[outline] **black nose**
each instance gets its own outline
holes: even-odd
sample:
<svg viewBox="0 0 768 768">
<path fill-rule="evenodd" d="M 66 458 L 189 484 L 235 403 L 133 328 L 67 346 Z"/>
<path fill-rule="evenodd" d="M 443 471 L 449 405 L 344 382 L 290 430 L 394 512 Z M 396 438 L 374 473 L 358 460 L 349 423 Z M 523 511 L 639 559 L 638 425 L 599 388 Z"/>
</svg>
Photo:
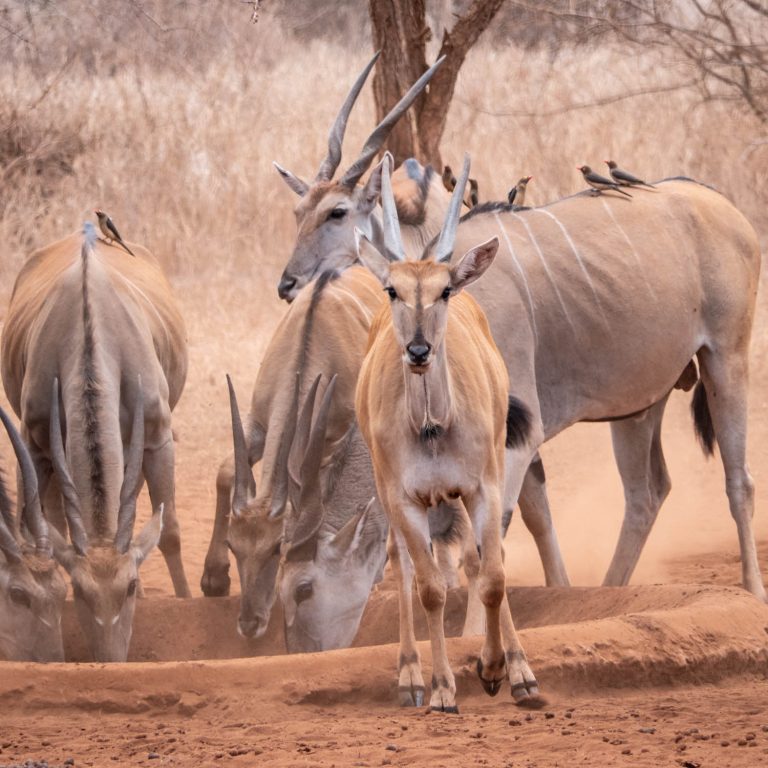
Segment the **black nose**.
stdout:
<svg viewBox="0 0 768 768">
<path fill-rule="evenodd" d="M 278 286 L 278 292 L 280 299 L 286 300 L 290 300 L 292 292 L 296 285 L 297 281 L 295 277 L 284 273 Z"/>
<path fill-rule="evenodd" d="M 414 365 L 421 365 L 426 362 L 431 351 L 431 346 L 425 340 L 424 342 L 410 343 L 406 348 L 410 363 Z"/>
<path fill-rule="evenodd" d="M 251 619 L 246 619 L 241 616 L 238 621 L 238 625 L 240 633 L 243 637 L 251 638 L 260 636 L 263 624 L 260 618 L 256 617 Z"/>
</svg>

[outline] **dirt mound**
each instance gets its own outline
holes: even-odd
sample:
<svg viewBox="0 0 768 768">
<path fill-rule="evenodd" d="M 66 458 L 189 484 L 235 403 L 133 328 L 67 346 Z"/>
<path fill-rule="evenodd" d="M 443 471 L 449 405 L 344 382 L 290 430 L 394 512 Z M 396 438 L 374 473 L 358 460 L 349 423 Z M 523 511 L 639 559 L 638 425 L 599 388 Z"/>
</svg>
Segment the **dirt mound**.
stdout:
<svg viewBox="0 0 768 768">
<path fill-rule="evenodd" d="M 390 706 L 394 703 L 397 648 L 392 636 L 397 627 L 396 596 L 386 592 L 373 595 L 354 649 L 325 653 L 265 658 L 147 663 L 145 659 L 188 658 L 242 651 L 245 641 L 235 640 L 236 598 L 141 601 L 137 610 L 132 657 L 145 660 L 134 664 L 4 664 L 0 696 L 19 711 L 62 707 L 107 712 L 184 712 L 226 701 L 248 708 L 247 693 L 258 688 L 260 701 L 275 705 L 352 703 Z M 764 670 L 768 662 L 768 607 L 738 588 L 675 585 L 631 588 L 509 589 L 509 594 L 528 656 L 545 690 L 571 691 L 721 680 L 730 675 Z M 460 697 L 480 693 L 473 665 L 481 643 L 479 638 L 454 638 L 448 643 Z M 247 650 L 279 653 L 279 623 L 275 620 L 267 636 Z M 463 611 L 461 590 L 453 591 L 447 612 L 448 624 L 456 628 Z M 429 666 L 429 646 L 421 643 L 425 666 Z M 419 609 L 418 637 L 427 636 Z"/>
</svg>

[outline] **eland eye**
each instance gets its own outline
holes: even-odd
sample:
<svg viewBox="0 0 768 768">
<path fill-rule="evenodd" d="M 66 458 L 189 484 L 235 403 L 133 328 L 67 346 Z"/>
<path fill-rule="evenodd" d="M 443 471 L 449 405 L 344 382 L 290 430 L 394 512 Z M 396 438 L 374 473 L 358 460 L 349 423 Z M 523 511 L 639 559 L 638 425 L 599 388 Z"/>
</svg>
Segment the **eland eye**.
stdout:
<svg viewBox="0 0 768 768">
<path fill-rule="evenodd" d="M 127 592 L 127 596 L 130 597 L 134 595 L 136 591 L 137 585 L 137 579 L 132 579 L 128 585 Z"/>
<path fill-rule="evenodd" d="M 452 293 L 452 290 L 450 286 L 444 289 L 441 295 L 441 299 L 445 301 L 447 301 L 450 297 Z"/>
<path fill-rule="evenodd" d="M 396 290 L 391 286 L 387 286 L 384 290 L 386 291 L 391 301 L 393 301 L 397 299 L 398 298 Z"/>
<path fill-rule="evenodd" d="M 12 587 L 10 590 L 10 596 L 11 600 L 15 605 L 26 608 L 31 608 L 31 597 L 25 589 L 18 587 Z"/>
<path fill-rule="evenodd" d="M 330 219 L 334 219 L 338 220 L 343 219 L 346 215 L 347 209 L 343 207 L 337 207 L 332 209 L 328 217 Z"/>
<path fill-rule="evenodd" d="M 273 555 L 278 556 L 281 554 L 281 541 L 278 541 L 275 545 L 272 552 Z"/>
<path fill-rule="evenodd" d="M 295 602 L 298 604 L 312 597 L 313 591 L 313 584 L 310 582 L 302 582 L 295 588 L 294 595 Z"/>
</svg>

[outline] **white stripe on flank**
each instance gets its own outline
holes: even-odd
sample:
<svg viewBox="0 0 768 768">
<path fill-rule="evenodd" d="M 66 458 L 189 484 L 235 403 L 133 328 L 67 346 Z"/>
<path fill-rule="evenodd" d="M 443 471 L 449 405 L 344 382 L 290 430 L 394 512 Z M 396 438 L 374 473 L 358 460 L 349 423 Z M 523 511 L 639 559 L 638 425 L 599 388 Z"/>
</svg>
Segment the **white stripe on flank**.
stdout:
<svg viewBox="0 0 768 768">
<path fill-rule="evenodd" d="M 538 341 L 535 313 L 532 296 L 525 272 L 522 266 L 516 256 L 507 232 L 497 212 L 494 212 L 494 216 L 500 229 L 510 254 L 522 278 L 525 288 L 526 294 L 530 309 L 535 340 Z"/>
<path fill-rule="evenodd" d="M 373 312 L 366 307 L 360 300 L 360 299 L 348 290 L 337 285 L 333 285 L 333 289 L 335 293 L 341 293 L 355 303 L 365 318 L 369 321 L 369 325 L 373 318 Z"/>
<path fill-rule="evenodd" d="M 533 209 L 537 212 L 546 215 L 556 222 L 563 234 L 577 260 L 580 267 L 589 285 L 599 311 L 604 321 L 607 322 L 600 300 L 587 269 L 575 244 L 562 222 L 553 214 L 549 211 L 544 209 Z"/>
<path fill-rule="evenodd" d="M 153 312 L 163 328 L 165 325 L 165 321 L 157 308 L 145 293 L 134 283 L 118 271 L 114 270 L 113 272 L 115 276 L 123 282 L 131 292 L 141 297 L 144 301 L 144 309 L 148 309 Z"/>
<path fill-rule="evenodd" d="M 616 227 L 619 231 L 629 246 L 634 256 L 638 269 L 647 288 L 652 297 L 656 299 L 656 295 L 652 287 L 646 277 L 642 262 L 638 253 L 633 243 L 615 217 L 610 207 L 603 198 L 602 203 L 606 211 Z"/>
<path fill-rule="evenodd" d="M 549 280 L 557 297 L 564 315 L 575 336 L 576 331 L 572 321 L 556 283 L 553 275 L 535 238 L 526 220 L 513 211 L 508 212 L 520 221 L 525 228 L 529 239 L 536 251 Z"/>
</svg>

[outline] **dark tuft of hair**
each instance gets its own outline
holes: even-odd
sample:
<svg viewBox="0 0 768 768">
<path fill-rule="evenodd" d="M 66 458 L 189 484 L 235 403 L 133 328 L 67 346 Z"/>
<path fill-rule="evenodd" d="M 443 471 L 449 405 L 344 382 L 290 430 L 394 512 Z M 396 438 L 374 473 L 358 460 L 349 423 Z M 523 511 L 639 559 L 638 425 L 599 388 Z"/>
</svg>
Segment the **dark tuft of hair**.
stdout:
<svg viewBox="0 0 768 768">
<path fill-rule="evenodd" d="M 420 438 L 422 442 L 427 442 L 439 438 L 444 432 L 442 425 L 435 423 L 429 423 L 422 426 L 420 432 Z"/>
<path fill-rule="evenodd" d="M 510 394 L 508 403 L 506 447 L 511 448 L 519 447 L 525 444 L 530 436 L 532 428 L 532 414 L 528 408 L 524 403 L 514 396 Z"/>
<path fill-rule="evenodd" d="M 431 540 L 438 541 L 448 544 L 458 543 L 462 541 L 462 529 L 457 508 L 446 502 L 441 502 L 435 507 L 428 508 L 427 516 L 430 535 Z"/>
<path fill-rule="evenodd" d="M 700 379 L 695 387 L 691 405 L 691 412 L 693 417 L 695 433 L 703 451 L 706 456 L 713 456 L 716 442 L 716 436 L 708 404 L 707 394 L 703 383 Z"/>
</svg>

